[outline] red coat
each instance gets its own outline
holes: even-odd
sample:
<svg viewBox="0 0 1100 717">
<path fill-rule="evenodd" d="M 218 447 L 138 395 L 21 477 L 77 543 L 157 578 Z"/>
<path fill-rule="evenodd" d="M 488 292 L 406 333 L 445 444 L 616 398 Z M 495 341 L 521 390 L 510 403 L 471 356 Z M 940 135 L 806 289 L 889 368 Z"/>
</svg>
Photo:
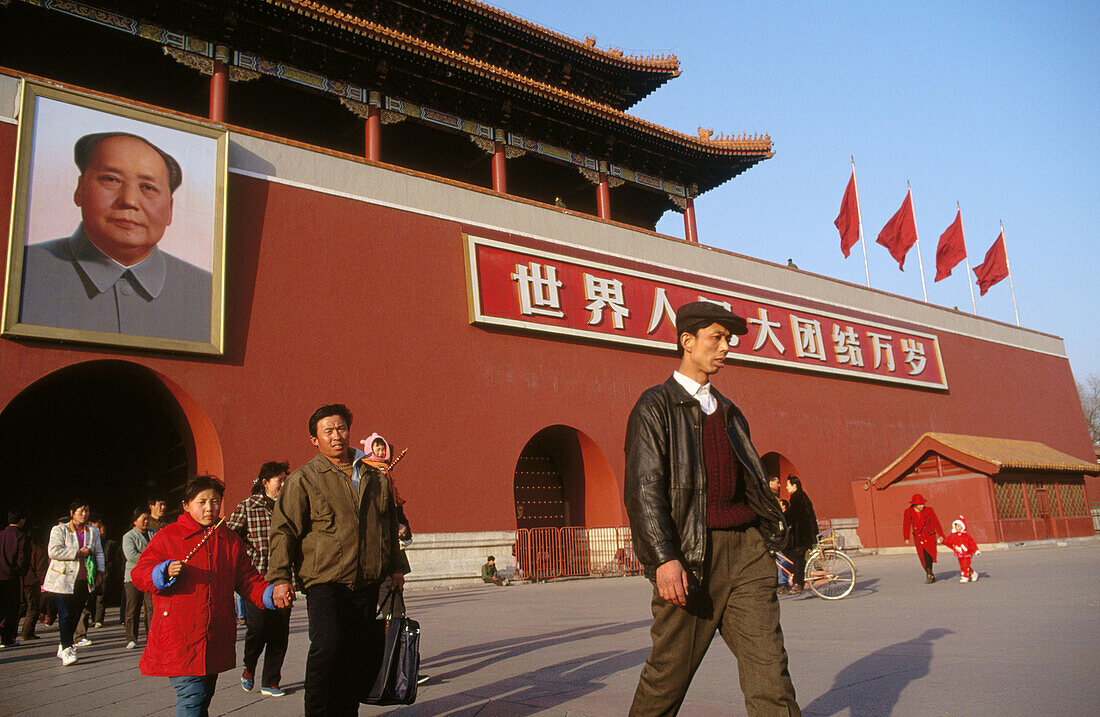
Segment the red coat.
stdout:
<svg viewBox="0 0 1100 717">
<path fill-rule="evenodd" d="M 965 532 L 953 532 L 944 539 L 944 544 L 951 548 L 958 557 L 972 557 L 975 553 L 980 552 L 976 542 L 970 534 Z"/>
<path fill-rule="evenodd" d="M 253 567 L 241 537 L 222 525 L 184 566 L 175 583 L 161 591 L 156 590 L 152 578 L 154 567 L 166 560 L 183 560 L 201 540 L 206 531 L 185 511 L 175 522 L 156 532 L 131 572 L 133 586 L 152 595 L 153 607 L 151 628 L 139 667 L 142 674 L 157 676 L 200 676 L 216 674 L 236 667 L 235 647 L 237 631 L 233 592 L 237 592 L 262 608 L 266 585 Z"/>
<path fill-rule="evenodd" d="M 915 511 L 911 506 L 904 511 L 903 536 L 908 541 L 911 531 L 918 555 L 923 551 L 930 553 L 933 563 L 937 557 L 937 537 L 944 537 L 944 532 L 933 509 L 926 505 L 922 511 Z"/>
</svg>

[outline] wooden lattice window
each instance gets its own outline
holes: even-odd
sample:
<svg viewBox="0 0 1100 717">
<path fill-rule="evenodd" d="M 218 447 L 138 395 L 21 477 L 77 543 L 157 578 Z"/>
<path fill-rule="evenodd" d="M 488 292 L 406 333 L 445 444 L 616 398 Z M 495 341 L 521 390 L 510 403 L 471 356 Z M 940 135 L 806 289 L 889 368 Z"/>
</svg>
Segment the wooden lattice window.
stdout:
<svg viewBox="0 0 1100 717">
<path fill-rule="evenodd" d="M 1028 517 L 1024 504 L 1023 486 L 1019 483 L 1010 483 L 994 482 L 994 494 L 997 506 L 998 515 L 1000 519 L 1020 519 Z"/>
<path fill-rule="evenodd" d="M 1087 517 L 1090 515 L 1085 498 L 1084 484 L 1070 484 L 1064 483 L 1058 485 L 1058 490 L 1060 497 L 1064 517 Z"/>
</svg>

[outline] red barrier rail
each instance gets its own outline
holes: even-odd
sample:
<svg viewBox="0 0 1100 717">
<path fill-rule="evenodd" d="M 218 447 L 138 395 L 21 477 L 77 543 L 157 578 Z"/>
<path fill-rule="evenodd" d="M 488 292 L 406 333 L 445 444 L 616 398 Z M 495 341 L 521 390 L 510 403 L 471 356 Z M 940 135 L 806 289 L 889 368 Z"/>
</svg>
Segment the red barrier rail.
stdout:
<svg viewBox="0 0 1100 717">
<path fill-rule="evenodd" d="M 581 527 L 517 529 L 514 551 L 517 567 L 516 578 L 536 581 L 560 578 L 636 574 L 642 572 L 642 567 L 634 554 L 629 527 L 585 528 Z"/>
</svg>

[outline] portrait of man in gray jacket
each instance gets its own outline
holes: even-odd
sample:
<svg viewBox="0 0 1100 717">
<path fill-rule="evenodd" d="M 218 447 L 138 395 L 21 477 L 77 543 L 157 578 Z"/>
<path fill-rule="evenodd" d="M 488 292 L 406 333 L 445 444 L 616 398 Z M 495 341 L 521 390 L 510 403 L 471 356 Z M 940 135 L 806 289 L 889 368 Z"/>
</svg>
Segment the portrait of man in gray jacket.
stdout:
<svg viewBox="0 0 1100 717">
<path fill-rule="evenodd" d="M 212 273 L 157 248 L 173 218 L 173 195 L 183 181 L 182 169 L 176 159 L 143 137 L 125 132 L 103 132 L 84 135 L 75 142 L 73 157 L 79 173 L 72 199 L 81 212 L 81 221 L 71 236 L 26 245 L 19 319 L 23 324 L 199 342 L 211 341 Z"/>
</svg>

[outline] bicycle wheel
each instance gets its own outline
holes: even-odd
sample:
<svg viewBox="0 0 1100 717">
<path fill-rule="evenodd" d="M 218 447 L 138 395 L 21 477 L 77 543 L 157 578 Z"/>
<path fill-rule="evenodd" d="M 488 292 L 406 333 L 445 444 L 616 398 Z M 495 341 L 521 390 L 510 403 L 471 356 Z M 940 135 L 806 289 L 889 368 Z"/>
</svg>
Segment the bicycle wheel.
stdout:
<svg viewBox="0 0 1100 717">
<path fill-rule="evenodd" d="M 856 576 L 854 564 L 848 556 L 839 551 L 832 550 L 826 552 L 816 551 L 809 556 L 805 576 L 811 590 L 817 595 L 825 599 L 834 600 L 840 599 L 848 595 L 854 588 Z"/>
</svg>

